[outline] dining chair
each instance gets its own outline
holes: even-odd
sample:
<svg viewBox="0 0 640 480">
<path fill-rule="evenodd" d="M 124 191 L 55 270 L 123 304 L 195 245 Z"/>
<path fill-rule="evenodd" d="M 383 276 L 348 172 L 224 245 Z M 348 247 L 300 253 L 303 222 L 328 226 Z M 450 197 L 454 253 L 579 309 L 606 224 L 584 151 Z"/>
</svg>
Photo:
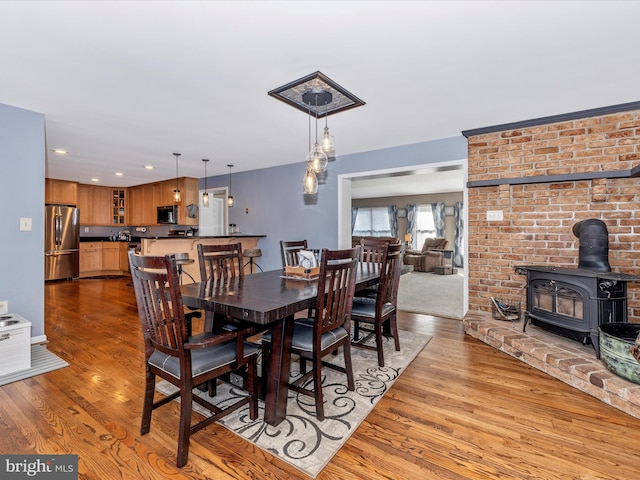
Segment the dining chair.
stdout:
<svg viewBox="0 0 640 480">
<path fill-rule="evenodd" d="M 291 352 L 300 356 L 300 371 L 302 375 L 288 385 L 289 389 L 315 399 L 316 418 L 324 421 L 324 404 L 321 369 L 327 367 L 346 374 L 348 390 L 353 391 L 355 387 L 350 350 L 350 314 L 355 287 L 356 271 L 359 255 L 359 246 L 353 249 L 341 250 L 331 250 L 323 249 L 317 286 L 317 298 L 315 306 L 315 314 L 313 318 L 298 318 L 294 319 Z M 262 336 L 263 354 L 263 376 L 269 375 L 266 369 L 270 362 L 271 352 L 271 331 Z M 343 346 L 344 366 L 323 360 L 323 358 Z M 311 376 L 313 379 L 313 391 L 305 386 Z M 310 360 L 312 364 L 311 370 L 306 371 L 306 360 Z"/>
<path fill-rule="evenodd" d="M 382 246 L 382 259 L 380 265 L 380 273 L 379 282 L 375 298 L 357 296 L 353 301 L 351 316 L 354 334 L 352 344 L 360 347 L 377 350 L 378 366 L 384 366 L 383 337 L 383 325 L 388 322 L 390 333 L 393 337 L 396 351 L 400 350 L 396 316 L 397 310 L 397 295 L 402 263 L 402 245 L 399 243 Z M 364 343 L 373 336 L 375 337 L 375 346 Z M 361 330 L 367 334 L 360 338 Z M 363 328 L 361 324 L 367 325 Z"/>
<path fill-rule="evenodd" d="M 361 247 L 361 261 L 364 267 L 369 267 L 374 266 L 378 269 L 382 264 L 384 247 L 392 243 L 398 243 L 398 241 L 387 237 L 362 237 L 359 243 Z M 368 288 L 357 293 L 357 297 L 365 297 L 376 298 L 379 284 L 375 284 Z"/>
<path fill-rule="evenodd" d="M 283 268 L 287 266 L 295 266 L 299 265 L 297 253 L 301 250 L 308 250 L 307 240 L 293 241 L 280 241 L 282 264 Z"/>
<path fill-rule="evenodd" d="M 248 404 L 250 419 L 257 419 L 257 363 L 258 347 L 245 342 L 246 332 L 239 330 L 220 334 L 204 333 L 191 337 L 187 333 L 175 255 L 157 256 L 141 256 L 129 251 L 129 260 L 144 341 L 145 369 L 145 388 L 140 433 L 144 435 L 150 431 L 152 411 L 176 399 L 180 398 L 180 414 L 177 457 L 176 465 L 180 468 L 187 464 L 190 436 L 210 424 Z M 247 396 L 242 396 L 238 400 L 220 407 L 194 393 L 193 389 L 203 384 L 214 381 L 226 374 L 246 367 L 248 371 Z M 179 388 L 177 392 L 154 401 L 156 377 L 161 378 Z M 191 425 L 193 401 L 210 411 L 211 415 Z"/>
<path fill-rule="evenodd" d="M 212 245 L 198 244 L 197 246 L 200 276 L 201 282 L 206 282 L 207 288 L 215 288 L 226 283 L 235 281 L 237 277 L 240 281 L 244 276 L 242 249 L 242 244 L 240 242 L 233 244 Z M 240 322 L 228 316 L 222 320 L 215 316 L 210 312 L 205 312 L 204 331 L 218 331 L 225 329 L 236 328 Z"/>
</svg>

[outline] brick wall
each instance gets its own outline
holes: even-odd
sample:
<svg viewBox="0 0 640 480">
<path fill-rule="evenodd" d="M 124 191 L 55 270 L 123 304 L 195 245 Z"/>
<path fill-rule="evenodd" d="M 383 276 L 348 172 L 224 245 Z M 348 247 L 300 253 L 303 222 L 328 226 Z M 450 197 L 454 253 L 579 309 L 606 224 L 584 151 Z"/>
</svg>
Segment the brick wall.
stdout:
<svg viewBox="0 0 640 480">
<path fill-rule="evenodd" d="M 640 178 L 591 178 L 579 180 L 549 182 L 539 176 L 581 174 L 596 177 L 607 171 L 618 173 L 640 165 L 640 109 L 624 112 L 468 136 L 468 181 L 509 181 L 505 184 L 468 188 L 469 286 L 470 311 L 490 311 L 490 296 L 525 302 L 525 277 L 514 273 L 514 266 L 524 264 L 550 265 L 577 268 L 579 241 L 572 233 L 572 226 L 584 218 L 598 218 L 606 223 L 609 233 L 609 261 L 612 271 L 640 275 Z M 640 282 L 629 282 L 628 287 L 629 321 L 640 322 Z M 503 210 L 503 221 L 486 221 L 486 210 Z M 534 183 L 522 183 L 523 177 L 530 177 Z"/>
</svg>

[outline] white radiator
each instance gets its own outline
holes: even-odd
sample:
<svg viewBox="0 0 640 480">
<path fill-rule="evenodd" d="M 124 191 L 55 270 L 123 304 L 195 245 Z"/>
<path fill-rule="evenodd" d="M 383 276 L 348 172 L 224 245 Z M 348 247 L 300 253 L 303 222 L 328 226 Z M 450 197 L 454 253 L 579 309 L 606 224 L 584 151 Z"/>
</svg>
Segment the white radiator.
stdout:
<svg viewBox="0 0 640 480">
<path fill-rule="evenodd" d="M 0 376 L 31 368 L 31 323 L 17 314 L 8 314 L 4 315 L 0 315 Z"/>
</svg>

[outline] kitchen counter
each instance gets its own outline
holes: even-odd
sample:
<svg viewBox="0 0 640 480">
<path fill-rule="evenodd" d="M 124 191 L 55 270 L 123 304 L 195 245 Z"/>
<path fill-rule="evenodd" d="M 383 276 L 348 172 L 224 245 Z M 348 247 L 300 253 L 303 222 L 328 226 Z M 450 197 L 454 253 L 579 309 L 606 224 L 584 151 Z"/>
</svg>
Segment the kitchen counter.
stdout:
<svg viewBox="0 0 640 480">
<path fill-rule="evenodd" d="M 162 256 L 171 253 L 187 253 L 190 259 L 194 259 L 194 263 L 183 266 L 183 270 L 197 282 L 200 278 L 197 248 L 197 244 L 213 245 L 241 243 L 243 251 L 247 249 L 256 249 L 259 240 L 267 236 L 263 234 L 247 234 L 239 233 L 237 234 L 217 236 L 195 236 L 191 237 L 181 236 L 147 237 L 140 238 L 141 244 L 141 254 L 146 255 Z M 251 274 L 248 265 L 245 269 L 245 274 Z M 185 281 L 189 281 L 189 277 L 185 276 Z"/>
</svg>

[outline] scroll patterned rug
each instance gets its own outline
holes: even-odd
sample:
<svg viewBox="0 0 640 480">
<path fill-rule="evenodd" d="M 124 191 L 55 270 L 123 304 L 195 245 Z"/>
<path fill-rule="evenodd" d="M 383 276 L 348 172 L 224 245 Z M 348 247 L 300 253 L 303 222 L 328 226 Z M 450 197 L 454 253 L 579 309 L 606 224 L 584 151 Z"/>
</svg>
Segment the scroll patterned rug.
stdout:
<svg viewBox="0 0 640 480">
<path fill-rule="evenodd" d="M 387 340 L 384 347 L 385 367 L 378 367 L 376 351 L 352 347 L 352 358 L 356 388 L 352 393 L 347 390 L 345 376 L 330 369 L 323 369 L 323 387 L 325 402 L 325 420 L 321 422 L 316 419 L 314 399 L 289 391 L 286 419 L 275 427 L 263 423 L 264 405 L 260 400 L 258 419 L 253 421 L 249 419 L 247 406 L 222 419 L 218 423 L 264 450 L 278 457 L 314 479 L 338 451 L 401 374 L 430 341 L 431 336 L 399 331 L 401 350 L 396 353 L 392 341 Z M 222 404 L 246 393 L 232 385 L 223 384 L 218 387 L 218 394 L 213 403 Z M 156 385 L 156 390 L 164 394 L 174 392 L 176 388 L 164 380 Z M 299 375 L 298 362 L 293 362 L 291 372 L 292 378 Z M 343 364 L 343 356 L 339 355 L 328 359 L 334 363 Z M 201 407 L 195 404 L 194 409 L 205 415 Z"/>
</svg>

